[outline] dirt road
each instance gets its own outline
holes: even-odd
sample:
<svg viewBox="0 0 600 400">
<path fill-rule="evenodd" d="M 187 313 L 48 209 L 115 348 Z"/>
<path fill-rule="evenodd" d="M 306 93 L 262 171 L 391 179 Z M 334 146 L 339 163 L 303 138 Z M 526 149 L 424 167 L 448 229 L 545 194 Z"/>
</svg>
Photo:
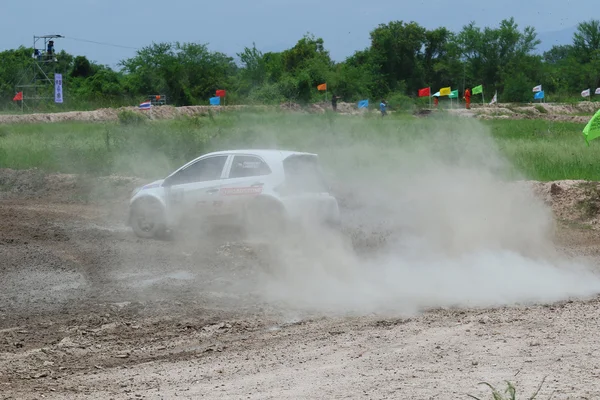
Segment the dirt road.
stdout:
<svg viewBox="0 0 600 400">
<path fill-rule="evenodd" d="M 477 385 L 483 380 L 502 387 L 504 379 L 515 383 L 518 393 L 531 395 L 546 375 L 539 398 L 568 399 L 600 399 L 600 337 L 597 332 L 600 315 L 600 299 L 594 295 L 542 305 L 490 308 L 449 307 L 411 313 L 365 313 L 345 316 L 295 309 L 261 295 L 263 276 L 273 273 L 271 254 L 264 244 L 243 241 L 232 231 L 178 237 L 172 241 L 137 240 L 122 223 L 125 201 L 133 182 L 117 185 L 119 195 L 86 203 L 67 179 L 55 179 L 51 186 L 63 190 L 35 190 L 21 185 L 32 177 L 10 180 L 0 199 L 0 399 L 114 399 L 227 398 L 238 399 L 391 398 L 430 399 L 467 398 L 467 393 L 490 399 L 489 389 Z M 584 256 L 593 269 L 600 269 L 600 236 L 592 225 L 562 224 L 556 239 L 560 251 L 571 258 Z M 348 228 L 353 247 L 360 253 L 378 246 L 376 234 L 357 233 Z M 539 285 L 547 284 L 540 275 Z"/>
</svg>

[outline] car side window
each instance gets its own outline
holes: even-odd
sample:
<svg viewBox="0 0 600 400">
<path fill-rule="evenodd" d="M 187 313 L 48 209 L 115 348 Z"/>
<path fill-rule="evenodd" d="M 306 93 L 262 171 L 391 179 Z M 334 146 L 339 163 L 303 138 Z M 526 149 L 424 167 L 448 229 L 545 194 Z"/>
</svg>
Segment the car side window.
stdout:
<svg viewBox="0 0 600 400">
<path fill-rule="evenodd" d="M 261 159 L 255 156 L 237 155 L 233 157 L 233 161 L 229 175 L 229 178 L 235 178 L 259 176 L 269 175 L 271 172 L 271 170 L 267 164 Z"/>
<path fill-rule="evenodd" d="M 225 164 L 228 156 L 224 155 L 222 156 L 215 156 L 200 160 L 180 171 L 175 175 L 171 179 L 172 184 L 175 185 L 200 182 L 216 180 L 220 179 Z"/>
</svg>

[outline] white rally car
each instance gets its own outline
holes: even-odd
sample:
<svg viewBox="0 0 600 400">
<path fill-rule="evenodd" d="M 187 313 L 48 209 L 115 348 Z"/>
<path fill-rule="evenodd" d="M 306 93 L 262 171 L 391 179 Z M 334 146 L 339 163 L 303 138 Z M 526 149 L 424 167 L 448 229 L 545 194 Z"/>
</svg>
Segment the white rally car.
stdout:
<svg viewBox="0 0 600 400">
<path fill-rule="evenodd" d="M 250 227 L 269 229 L 291 220 L 310 218 L 315 221 L 337 225 L 339 221 L 339 210 L 336 198 L 331 195 L 322 175 L 318 155 L 310 153 L 275 150 L 234 150 L 209 153 L 190 161 L 162 180 L 158 180 L 134 190 L 130 202 L 128 222 L 137 236 L 145 238 L 159 237 L 179 226 L 183 222 L 214 222 L 222 217 Z"/>
</svg>

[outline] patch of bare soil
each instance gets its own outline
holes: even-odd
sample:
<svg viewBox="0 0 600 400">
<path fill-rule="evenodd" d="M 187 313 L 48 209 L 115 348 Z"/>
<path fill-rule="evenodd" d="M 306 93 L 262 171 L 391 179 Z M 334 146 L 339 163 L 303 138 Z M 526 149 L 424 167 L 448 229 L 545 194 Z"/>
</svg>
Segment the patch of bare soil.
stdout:
<svg viewBox="0 0 600 400">
<path fill-rule="evenodd" d="M 257 296 L 255 283 L 268 269 L 263 245 L 238 239 L 233 232 L 197 233 L 170 241 L 138 240 L 122 222 L 129 190 L 139 183 L 133 178 L 117 177 L 87 179 L 66 175 L 44 175 L 34 171 L 0 170 L 0 394 L 3 399 L 261 398 L 462 398 L 468 393 L 489 399 L 489 391 L 477 384 L 483 380 L 500 386 L 505 379 L 517 384 L 518 393 L 532 394 L 546 375 L 539 398 L 586 399 L 600 398 L 600 336 L 596 333 L 600 318 L 599 299 L 561 301 L 557 304 L 488 309 L 434 309 L 418 315 L 376 315 L 357 317 L 325 317 L 292 313 Z M 568 253 L 600 261 L 600 233 L 597 229 L 596 186 L 590 183 L 563 181 L 546 183 L 528 182 L 552 207 L 561 222 L 556 241 Z M 377 247 L 386 232 L 363 232 L 344 227 L 355 248 Z M 92 190 L 113 190 L 105 201 L 95 195 L 83 200 L 80 193 Z M 345 212 L 355 212 L 357 205 L 342 196 L 341 203 Z"/>
</svg>

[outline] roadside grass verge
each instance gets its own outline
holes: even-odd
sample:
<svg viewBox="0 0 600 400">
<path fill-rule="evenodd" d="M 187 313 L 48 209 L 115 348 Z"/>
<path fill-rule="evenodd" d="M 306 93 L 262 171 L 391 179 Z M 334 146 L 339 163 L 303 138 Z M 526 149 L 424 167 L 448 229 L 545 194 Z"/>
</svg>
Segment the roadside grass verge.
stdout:
<svg viewBox="0 0 600 400">
<path fill-rule="evenodd" d="M 511 162 L 516 174 L 526 178 L 544 181 L 563 179 L 600 180 L 600 146 L 594 143 L 587 147 L 581 133 L 584 124 L 538 120 L 501 120 L 479 121 L 449 116 L 442 113 L 425 118 L 415 118 L 407 114 L 398 114 L 383 118 L 376 114 L 364 116 L 341 116 L 329 112 L 323 115 L 276 112 L 240 112 L 163 121 L 150 121 L 144 124 L 88 123 L 81 122 L 32 124 L 13 124 L 0 126 L 0 168 L 28 169 L 35 168 L 50 172 L 130 175 L 148 178 L 161 177 L 188 161 L 206 152 L 231 148 L 283 148 L 316 152 L 324 156 L 322 161 L 334 168 L 343 164 L 348 170 L 348 162 L 335 150 L 352 147 L 357 155 L 351 162 L 366 163 L 377 148 L 377 157 L 385 157 L 393 161 L 399 150 L 410 151 L 411 146 L 431 146 L 444 157 L 460 158 L 461 147 L 489 134 L 502 154 Z"/>
</svg>

